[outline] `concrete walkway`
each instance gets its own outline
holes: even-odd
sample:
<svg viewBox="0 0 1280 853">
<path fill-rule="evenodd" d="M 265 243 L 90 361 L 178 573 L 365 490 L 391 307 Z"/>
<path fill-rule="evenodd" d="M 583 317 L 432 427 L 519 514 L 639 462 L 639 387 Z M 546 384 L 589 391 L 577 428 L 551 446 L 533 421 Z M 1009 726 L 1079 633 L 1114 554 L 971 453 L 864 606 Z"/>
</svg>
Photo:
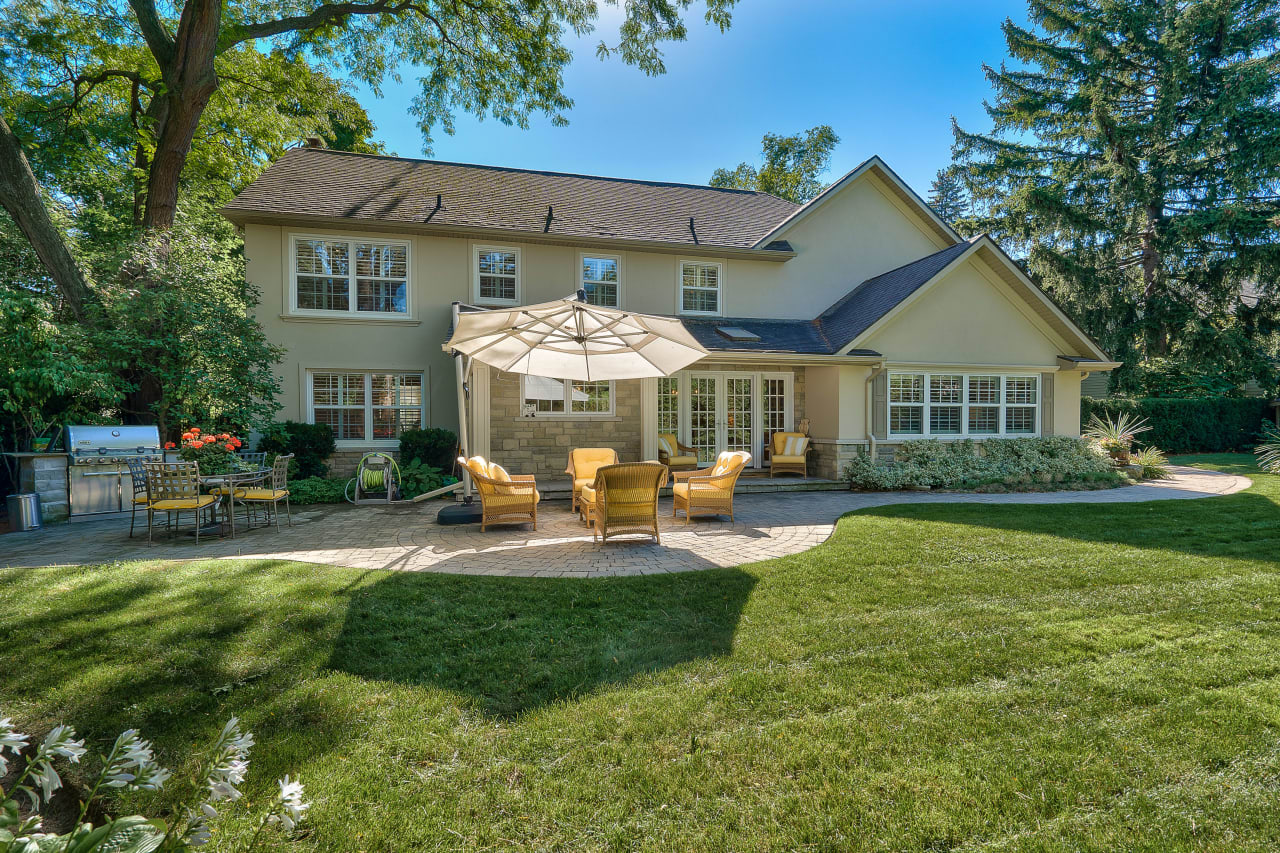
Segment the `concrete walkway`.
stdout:
<svg viewBox="0 0 1280 853">
<path fill-rule="evenodd" d="M 669 498 L 660 502 L 662 545 L 618 540 L 598 546 L 565 501 L 542 503 L 537 532 L 522 524 L 481 531 L 477 525 L 442 527 L 434 523 L 435 512 L 444 504 L 432 503 L 402 507 L 340 506 L 294 508 L 294 527 L 258 529 L 231 538 L 202 540 L 198 547 L 190 537 L 161 538 L 149 548 L 145 536 L 128 538 L 128 518 L 56 525 L 41 531 L 0 535 L 0 566 L 90 565 L 122 560 L 181 560 L 234 557 L 263 560 L 289 560 L 359 568 L 528 577 L 589 577 L 667 573 L 737 565 L 797 553 L 827 540 L 841 514 L 861 508 L 904 503 L 1060 504 L 1065 503 L 1120 503 L 1209 497 L 1234 493 L 1252 485 L 1246 477 L 1179 467 L 1171 480 L 1100 491 L 999 494 L 908 492 L 885 493 L 839 492 L 744 494 L 735 499 L 736 522 L 715 519 L 671 520 Z"/>
</svg>

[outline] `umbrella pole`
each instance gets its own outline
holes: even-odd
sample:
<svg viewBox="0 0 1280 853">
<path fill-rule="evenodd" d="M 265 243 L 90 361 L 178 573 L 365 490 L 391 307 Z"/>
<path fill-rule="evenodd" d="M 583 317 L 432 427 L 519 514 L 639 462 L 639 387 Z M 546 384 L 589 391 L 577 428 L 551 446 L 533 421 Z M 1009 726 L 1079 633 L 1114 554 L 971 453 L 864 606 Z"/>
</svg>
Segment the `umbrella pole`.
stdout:
<svg viewBox="0 0 1280 853">
<path fill-rule="evenodd" d="M 455 351 L 454 356 L 457 387 L 457 398 L 460 448 L 464 458 L 470 458 L 469 422 L 467 407 L 467 396 L 466 383 L 470 369 L 470 359 Z M 468 471 L 464 466 L 462 472 L 464 484 L 464 500 L 469 501 L 471 497 L 472 481 Z M 454 325 L 456 329 L 460 313 L 458 303 L 453 303 Z M 464 359 L 468 362 L 464 368 Z"/>
</svg>

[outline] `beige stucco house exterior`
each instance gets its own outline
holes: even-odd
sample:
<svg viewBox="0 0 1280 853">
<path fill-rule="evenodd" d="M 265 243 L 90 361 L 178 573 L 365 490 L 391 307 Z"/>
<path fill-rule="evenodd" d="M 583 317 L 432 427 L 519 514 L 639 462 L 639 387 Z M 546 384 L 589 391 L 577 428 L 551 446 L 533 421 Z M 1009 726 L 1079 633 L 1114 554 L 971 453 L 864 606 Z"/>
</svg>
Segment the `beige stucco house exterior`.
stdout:
<svg viewBox="0 0 1280 853">
<path fill-rule="evenodd" d="M 989 238 L 962 239 L 878 158 L 868 160 L 802 207 L 764 193 L 352 154 L 302 147 L 286 153 L 222 211 L 244 231 L 248 277 L 263 293 L 258 315 L 270 339 L 283 347 L 282 417 L 331 423 L 344 453 L 395 447 L 400 430 L 421 424 L 457 428 L 456 379 L 451 357 L 443 352 L 455 302 L 478 307 L 539 303 L 587 290 L 589 300 L 640 312 L 679 316 L 711 353 L 705 360 L 668 379 L 582 384 L 504 374 L 477 365 L 469 388 L 474 451 L 521 473 L 557 474 L 572 446 L 613 446 L 624 459 L 656 458 L 658 432 L 674 432 L 708 459 L 721 449 L 747 449 L 761 465 L 770 434 L 808 424 L 814 443 L 812 474 L 834 477 L 850 455 L 927 437 L 987 439 L 1019 435 L 1078 434 L 1081 377 L 1116 366 Z"/>
</svg>

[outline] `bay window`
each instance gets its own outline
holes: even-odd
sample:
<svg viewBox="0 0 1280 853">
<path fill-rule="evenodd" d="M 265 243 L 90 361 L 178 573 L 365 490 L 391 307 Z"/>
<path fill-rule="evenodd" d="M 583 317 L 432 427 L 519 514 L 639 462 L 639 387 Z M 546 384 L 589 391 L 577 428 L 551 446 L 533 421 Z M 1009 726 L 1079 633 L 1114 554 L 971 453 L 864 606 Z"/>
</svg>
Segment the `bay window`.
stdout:
<svg viewBox="0 0 1280 853">
<path fill-rule="evenodd" d="M 1034 375 L 1000 375 L 944 373 L 890 372 L 888 380 L 888 415 L 890 436 L 930 436 L 934 437 L 965 436 L 1037 435 L 1039 431 L 1039 377 Z"/>
</svg>

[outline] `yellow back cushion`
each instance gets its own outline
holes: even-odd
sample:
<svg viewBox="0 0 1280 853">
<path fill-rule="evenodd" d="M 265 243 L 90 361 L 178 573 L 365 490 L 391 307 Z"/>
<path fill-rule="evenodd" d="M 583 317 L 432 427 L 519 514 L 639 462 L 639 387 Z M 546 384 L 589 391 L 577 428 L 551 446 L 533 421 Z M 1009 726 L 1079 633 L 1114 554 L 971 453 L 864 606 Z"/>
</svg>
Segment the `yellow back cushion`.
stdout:
<svg viewBox="0 0 1280 853">
<path fill-rule="evenodd" d="M 677 438 L 674 434 L 666 433 L 660 433 L 658 437 L 660 447 L 664 453 L 670 456 L 678 455 L 678 442 Z"/>
<path fill-rule="evenodd" d="M 577 448 L 570 453 L 573 466 L 575 479 L 587 478 L 594 479 L 598 468 L 604 465 L 617 463 L 617 452 L 610 448 Z"/>
<path fill-rule="evenodd" d="M 496 463 L 491 463 L 489 469 L 489 474 L 490 478 L 500 483 L 511 483 L 511 478 L 508 472 L 501 466 Z M 498 486 L 494 490 L 500 494 L 510 494 L 514 492 L 510 487 Z"/>
</svg>

